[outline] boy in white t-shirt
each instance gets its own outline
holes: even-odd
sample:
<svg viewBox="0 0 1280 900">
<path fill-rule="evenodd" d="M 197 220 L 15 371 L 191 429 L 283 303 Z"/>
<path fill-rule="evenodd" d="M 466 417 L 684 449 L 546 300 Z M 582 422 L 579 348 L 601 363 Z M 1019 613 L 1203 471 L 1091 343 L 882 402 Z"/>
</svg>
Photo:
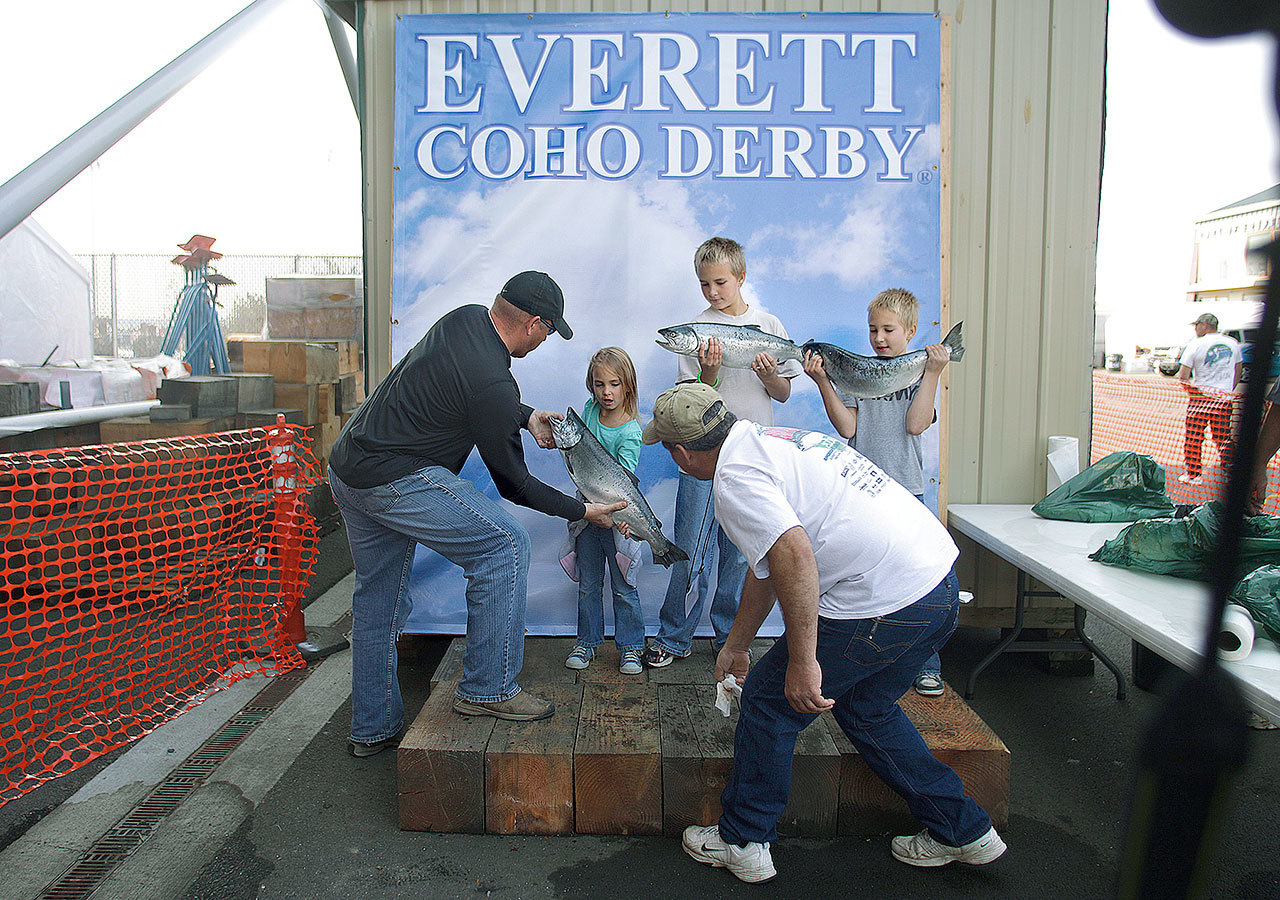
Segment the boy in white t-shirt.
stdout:
<svg viewBox="0 0 1280 900">
<path fill-rule="evenodd" d="M 987 814 L 966 793 L 956 772 L 935 758 L 896 701 L 910 686 L 925 659 L 945 642 L 957 625 L 959 593 L 953 565 L 958 549 L 936 517 L 883 471 L 839 439 L 818 433 L 736 421 L 714 389 L 691 382 L 666 391 L 654 402 L 654 419 L 643 431 L 644 444 L 662 442 L 678 465 L 692 476 L 712 482 L 720 523 L 750 564 L 739 610 L 715 668 L 717 682 L 732 674 L 743 685 L 731 776 L 722 795 L 722 812 L 717 825 L 687 827 L 682 838 L 685 851 L 697 861 L 726 869 L 743 881 L 759 883 L 775 876 L 770 849 L 787 800 L 797 735 L 828 709 L 871 769 L 904 798 L 926 830 L 891 840 L 891 855 L 910 866 L 934 867 L 957 861 L 975 865 L 993 862 L 1007 849 Z M 752 668 L 750 644 L 775 603 L 782 607 L 785 634 Z"/>
<path fill-rule="evenodd" d="M 1179 476 L 1179 482 L 1202 485 L 1202 448 L 1206 426 L 1210 428 L 1225 468 L 1229 466 L 1232 444 L 1230 431 L 1234 389 L 1241 376 L 1242 359 L 1239 343 L 1232 337 L 1218 333 L 1218 318 L 1206 312 L 1192 321 L 1197 337 L 1188 344 L 1180 359 L 1179 380 L 1194 383 L 1195 389 L 1191 389 L 1185 421 L 1184 456 L 1187 470 Z"/>
<path fill-rule="evenodd" d="M 714 648 L 718 651 L 724 643 L 735 616 L 746 571 L 746 562 L 716 522 L 710 484 L 679 472 L 673 540 L 690 558 L 671 567 L 668 589 L 661 608 L 659 630 L 645 651 L 644 662 L 653 669 L 671 664 L 674 658 L 687 656 L 709 592 L 710 574 L 705 565 L 714 538 L 718 549 L 717 578 L 710 611 Z M 765 425 L 773 424 L 772 402 L 785 402 L 791 394 L 791 379 L 803 372 L 799 360 L 775 361 L 768 353 L 760 352 L 750 369 L 723 367 L 720 343 L 713 338 L 700 348 L 698 357 L 678 356 L 677 382 L 695 380 L 715 387 L 735 416 Z M 699 246 L 694 256 L 694 267 L 708 306 L 694 321 L 739 326 L 756 325 L 766 332 L 788 338 L 788 333 L 776 316 L 747 304 L 740 292 L 747 273 L 743 247 L 729 238 L 712 237 Z M 691 579 L 698 578 L 696 600 L 687 605 Z"/>
</svg>

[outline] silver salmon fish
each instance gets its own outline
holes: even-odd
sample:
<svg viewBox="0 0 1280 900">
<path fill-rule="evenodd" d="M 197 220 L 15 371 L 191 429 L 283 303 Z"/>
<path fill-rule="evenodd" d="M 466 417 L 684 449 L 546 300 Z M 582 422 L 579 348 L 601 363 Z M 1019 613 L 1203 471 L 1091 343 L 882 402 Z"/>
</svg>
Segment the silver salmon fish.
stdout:
<svg viewBox="0 0 1280 900">
<path fill-rule="evenodd" d="M 748 369 L 761 351 L 767 352 L 777 362 L 793 359 L 799 360 L 803 358 L 800 347 L 788 339 L 766 332 L 757 325 L 741 326 L 695 322 L 658 329 L 662 338 L 655 341 L 658 345 L 678 354 L 697 357 L 700 346 L 704 346 L 713 337 L 721 344 L 723 367 Z"/>
<path fill-rule="evenodd" d="M 928 357 L 926 350 L 919 350 L 893 357 L 865 356 L 853 353 L 833 344 L 808 340 L 801 348 L 806 356 L 813 351 L 821 355 L 825 372 L 838 391 L 857 398 L 874 398 L 888 395 L 917 383 L 923 375 Z M 955 325 L 941 342 L 948 351 L 952 362 L 958 362 L 963 358 L 964 350 L 960 322 Z"/>
<path fill-rule="evenodd" d="M 551 419 L 555 446 L 561 451 L 571 478 L 588 501 L 603 504 L 626 501 L 627 506 L 612 515 L 615 521 L 625 522 L 633 536 L 649 543 L 655 561 L 666 567 L 689 558 L 687 554 L 664 536 L 660 524 L 640 490 L 636 476 L 611 456 L 571 406 L 562 420 Z"/>
</svg>

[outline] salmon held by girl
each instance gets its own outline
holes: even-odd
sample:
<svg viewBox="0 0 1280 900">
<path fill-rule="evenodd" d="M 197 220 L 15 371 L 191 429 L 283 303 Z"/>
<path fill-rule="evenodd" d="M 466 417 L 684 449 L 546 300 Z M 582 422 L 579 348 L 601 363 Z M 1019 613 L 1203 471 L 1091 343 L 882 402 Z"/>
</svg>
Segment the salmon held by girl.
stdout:
<svg viewBox="0 0 1280 900">
<path fill-rule="evenodd" d="M 626 501 L 626 507 L 612 515 L 615 521 L 625 522 L 632 536 L 647 541 L 651 546 L 654 560 L 665 567 L 688 558 L 684 551 L 667 539 L 661 530 L 661 525 L 641 492 L 635 475 L 613 458 L 588 428 L 574 409 L 569 407 L 563 420 L 551 419 L 555 445 L 562 453 L 570 476 L 589 502 L 609 502 Z"/>
</svg>

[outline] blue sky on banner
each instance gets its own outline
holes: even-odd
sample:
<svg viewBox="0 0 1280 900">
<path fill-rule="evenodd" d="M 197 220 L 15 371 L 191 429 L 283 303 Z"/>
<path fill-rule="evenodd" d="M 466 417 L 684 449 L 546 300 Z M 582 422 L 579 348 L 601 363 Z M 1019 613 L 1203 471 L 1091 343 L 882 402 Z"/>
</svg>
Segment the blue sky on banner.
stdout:
<svg viewBox="0 0 1280 900">
<path fill-rule="evenodd" d="M 939 27 L 933 16 L 843 14 L 404 16 L 397 29 L 393 353 L 400 358 L 445 311 L 467 302 L 488 303 L 508 276 L 527 267 L 550 272 L 563 287 L 574 341 L 552 340 L 513 368 L 527 403 L 546 408 L 582 407 L 586 360 L 601 345 L 622 345 L 632 356 L 639 372 L 642 419 L 675 376 L 675 356 L 653 344 L 657 328 L 691 320 L 705 307 L 692 267 L 692 253 L 705 238 L 718 233 L 741 241 L 747 253 L 746 300 L 779 316 L 796 341 L 817 337 L 868 354 L 865 306 L 883 287 L 907 287 L 922 300 L 921 328 L 912 349 L 939 338 Z M 664 453 L 643 453 L 640 476 L 659 517 L 670 527 L 675 473 Z M 813 383 L 801 375 L 789 403 L 774 408 L 777 423 L 830 431 Z M 572 586 L 556 568 L 530 577 L 530 620 L 536 622 L 539 593 L 558 607 Z M 529 442 L 527 455 L 534 475 L 571 490 L 559 454 L 540 452 Z M 520 510 L 535 539 L 557 543 L 564 523 Z M 665 571 L 648 565 L 641 587 L 652 620 L 665 583 Z M 466 474 L 488 481 L 473 462 Z M 929 454 L 936 467 L 936 428 Z"/>
</svg>

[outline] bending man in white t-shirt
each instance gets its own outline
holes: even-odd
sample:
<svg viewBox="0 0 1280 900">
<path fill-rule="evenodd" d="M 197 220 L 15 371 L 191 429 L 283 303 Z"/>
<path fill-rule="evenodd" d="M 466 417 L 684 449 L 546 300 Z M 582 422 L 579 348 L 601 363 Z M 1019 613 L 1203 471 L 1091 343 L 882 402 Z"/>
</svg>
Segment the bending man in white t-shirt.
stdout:
<svg viewBox="0 0 1280 900">
<path fill-rule="evenodd" d="M 1231 421 L 1234 387 L 1240 381 L 1242 360 L 1239 343 L 1232 337 L 1218 333 L 1218 319 L 1214 314 L 1204 313 L 1193 322 L 1197 337 L 1188 344 L 1180 359 L 1179 380 L 1192 381 L 1199 390 L 1191 391 L 1185 421 L 1184 455 L 1186 471 L 1179 476 L 1179 482 L 1202 485 L 1202 448 L 1206 425 L 1211 430 L 1224 467 L 1229 467 L 1232 446 Z"/>
<path fill-rule="evenodd" d="M 769 848 L 788 798 L 792 761 L 797 734 L 829 708 L 872 770 L 901 795 L 926 829 L 918 835 L 893 838 L 890 848 L 896 859 L 917 866 L 991 862 L 1006 850 L 988 815 L 965 792 L 956 772 L 932 756 L 916 728 L 896 704 L 926 660 L 953 633 L 958 615 L 958 586 L 952 567 L 959 551 L 931 511 L 844 442 L 822 434 L 736 420 L 710 386 L 690 382 L 664 392 L 654 404 L 654 419 L 642 433 L 645 444 L 662 442 L 682 470 L 711 482 L 719 523 L 750 564 L 737 616 L 716 664 L 717 681 L 731 673 L 744 682 L 733 769 L 723 796 L 719 824 L 686 828 L 682 846 L 695 860 L 728 869 L 742 881 L 761 882 L 776 875 Z M 786 632 L 748 673 L 750 644 L 775 601 L 781 604 Z"/>
</svg>

